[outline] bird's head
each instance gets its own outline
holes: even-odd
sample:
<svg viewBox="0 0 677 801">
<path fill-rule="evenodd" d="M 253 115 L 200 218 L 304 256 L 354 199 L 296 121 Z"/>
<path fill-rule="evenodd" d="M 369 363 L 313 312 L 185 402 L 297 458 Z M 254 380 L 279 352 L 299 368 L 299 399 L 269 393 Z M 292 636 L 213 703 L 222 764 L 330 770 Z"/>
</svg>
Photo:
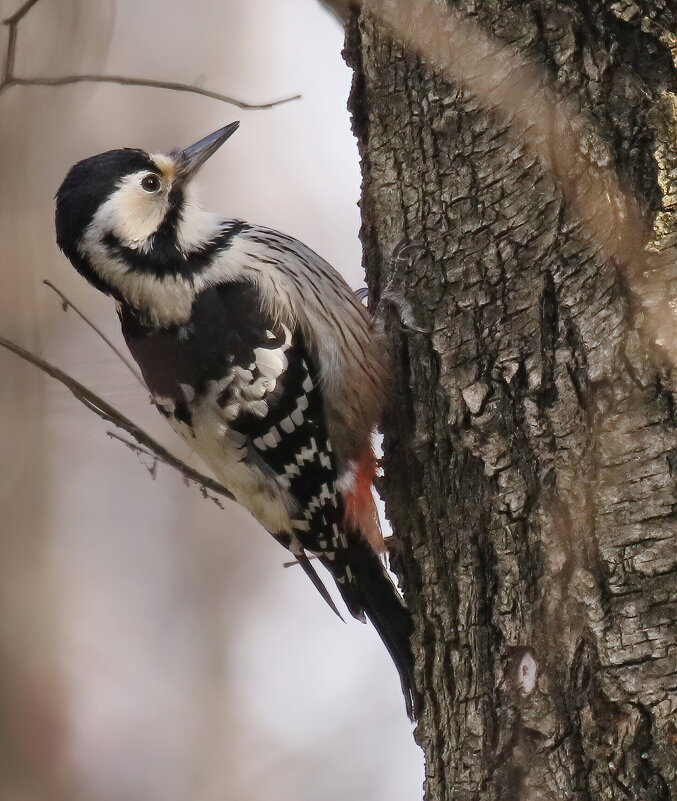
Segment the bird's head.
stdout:
<svg viewBox="0 0 677 801">
<path fill-rule="evenodd" d="M 139 149 L 121 149 L 108 151 L 79 162 L 70 169 L 57 193 L 55 218 L 57 243 L 79 272 L 101 290 L 125 300 L 125 287 L 132 282 L 135 274 L 157 277 L 181 275 L 188 256 L 204 247 L 217 233 L 218 223 L 214 215 L 204 212 L 191 201 L 190 184 L 198 169 L 238 129 L 239 123 L 234 122 L 186 148 L 163 154 L 149 154 Z"/>
</svg>

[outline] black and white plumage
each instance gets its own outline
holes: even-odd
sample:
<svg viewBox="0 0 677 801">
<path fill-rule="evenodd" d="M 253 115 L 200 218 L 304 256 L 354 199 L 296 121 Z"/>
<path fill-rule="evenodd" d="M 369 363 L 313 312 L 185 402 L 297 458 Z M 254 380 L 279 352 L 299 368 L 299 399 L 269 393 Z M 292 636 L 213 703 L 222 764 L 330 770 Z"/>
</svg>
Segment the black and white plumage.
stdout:
<svg viewBox="0 0 677 801">
<path fill-rule="evenodd" d="M 78 271 L 97 288 L 116 299 L 125 340 L 159 409 L 238 499 L 293 554 L 330 606 L 339 613 L 307 556 L 313 553 L 331 573 L 351 615 L 372 620 L 398 668 L 409 715 L 415 716 L 418 704 L 409 639 L 412 621 L 378 556 L 383 549 L 371 492 L 375 464 L 370 438 L 381 414 L 387 370 L 384 345 L 377 327 L 337 272 L 302 243 L 277 231 L 204 212 L 192 197 L 191 179 L 199 167 L 238 127 L 236 122 L 184 150 L 153 156 L 139 150 L 113 150 L 85 160 L 72 167 L 57 194 L 56 225 L 58 243 Z"/>
</svg>

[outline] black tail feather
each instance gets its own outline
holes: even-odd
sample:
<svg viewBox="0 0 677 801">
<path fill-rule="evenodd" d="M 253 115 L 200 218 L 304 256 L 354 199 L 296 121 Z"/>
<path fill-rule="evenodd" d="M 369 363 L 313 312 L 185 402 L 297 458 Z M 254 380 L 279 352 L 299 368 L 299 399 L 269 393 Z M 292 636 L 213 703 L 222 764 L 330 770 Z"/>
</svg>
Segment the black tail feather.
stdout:
<svg viewBox="0 0 677 801">
<path fill-rule="evenodd" d="M 353 616 L 359 619 L 366 615 L 375 627 L 398 670 L 408 716 L 413 721 L 418 718 L 421 707 L 421 698 L 414 681 L 414 663 L 410 640 L 414 628 L 411 616 L 377 554 L 358 532 L 348 531 L 349 546 L 345 561 L 354 574 L 354 582 L 336 582 L 340 592 Z"/>
<path fill-rule="evenodd" d="M 340 613 L 326 587 L 311 564 L 309 558 L 304 552 L 300 554 L 295 554 L 296 559 L 314 586 L 328 605 L 339 618 L 344 622 L 343 616 Z"/>
</svg>

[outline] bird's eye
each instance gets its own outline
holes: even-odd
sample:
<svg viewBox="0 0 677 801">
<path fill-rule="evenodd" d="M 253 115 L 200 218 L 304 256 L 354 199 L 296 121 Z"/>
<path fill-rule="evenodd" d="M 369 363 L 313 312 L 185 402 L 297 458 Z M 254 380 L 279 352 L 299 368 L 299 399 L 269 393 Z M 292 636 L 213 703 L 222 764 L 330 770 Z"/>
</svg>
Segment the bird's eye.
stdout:
<svg viewBox="0 0 677 801">
<path fill-rule="evenodd" d="M 149 173 L 141 180 L 141 185 L 144 190 L 148 192 L 156 192 L 160 187 L 160 181 L 158 176 L 153 173 Z"/>
</svg>

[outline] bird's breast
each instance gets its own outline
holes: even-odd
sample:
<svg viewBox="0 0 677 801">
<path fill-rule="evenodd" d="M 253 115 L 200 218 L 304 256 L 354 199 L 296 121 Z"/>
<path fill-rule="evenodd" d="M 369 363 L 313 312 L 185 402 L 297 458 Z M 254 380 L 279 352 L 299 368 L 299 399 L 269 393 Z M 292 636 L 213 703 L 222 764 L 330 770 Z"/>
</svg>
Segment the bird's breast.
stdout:
<svg viewBox="0 0 677 801">
<path fill-rule="evenodd" d="M 205 290 L 196 297 L 190 316 L 184 324 L 165 327 L 154 326 L 146 322 L 134 309 L 123 305 L 120 312 L 123 334 L 131 353 L 138 364 L 150 391 L 159 404 L 171 411 L 175 405 L 179 419 L 190 424 L 190 409 L 203 401 L 214 404 L 223 411 L 223 417 L 227 419 L 227 408 L 236 392 L 239 374 L 249 375 L 255 365 L 261 340 L 266 341 L 265 331 L 275 325 L 261 305 L 259 294 L 254 286 L 247 282 L 236 282 Z M 254 402 L 255 398 L 249 396 L 256 387 L 251 386 L 246 400 Z"/>
</svg>

